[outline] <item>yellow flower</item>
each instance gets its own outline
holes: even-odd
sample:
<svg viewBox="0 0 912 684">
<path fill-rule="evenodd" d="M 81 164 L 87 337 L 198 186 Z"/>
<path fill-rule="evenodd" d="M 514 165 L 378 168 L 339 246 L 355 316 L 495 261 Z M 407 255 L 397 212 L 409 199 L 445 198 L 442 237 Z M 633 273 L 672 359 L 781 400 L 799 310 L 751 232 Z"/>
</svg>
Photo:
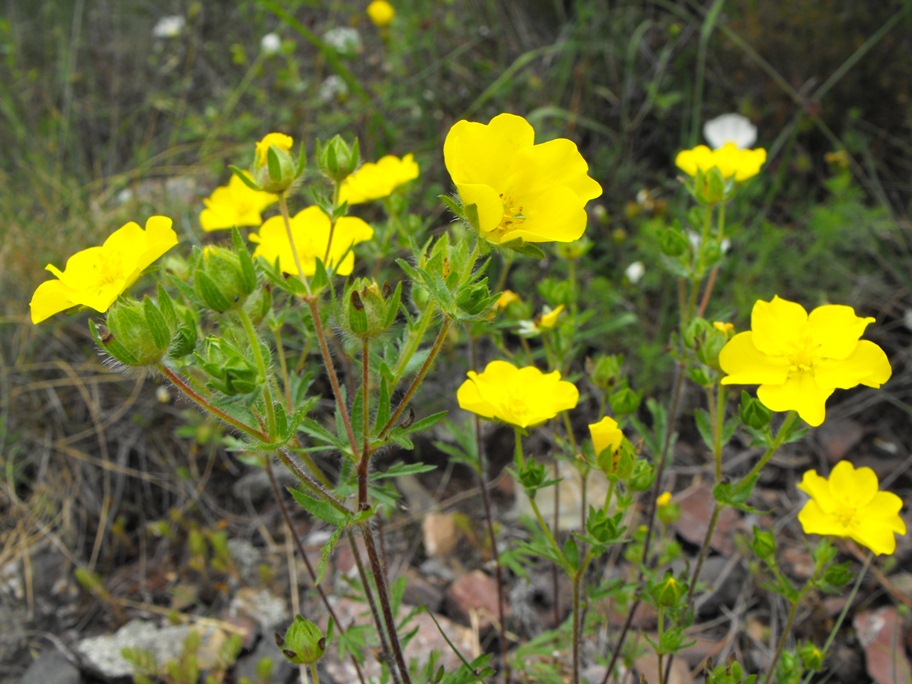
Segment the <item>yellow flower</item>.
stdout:
<svg viewBox="0 0 912 684">
<path fill-rule="evenodd" d="M 267 163 L 267 157 L 269 148 L 274 146 L 286 152 L 290 152 L 293 145 L 293 139 L 288 135 L 276 132 L 267 134 L 261 141 L 256 143 L 255 164 L 256 167 L 264 167 Z"/>
<path fill-rule="evenodd" d="M 776 297 L 771 302 L 757 301 L 752 309 L 751 330 L 737 334 L 722 348 L 719 359 L 720 367 L 728 375 L 721 380 L 722 384 L 759 384 L 758 399 L 773 412 L 794 410 L 810 425 L 819 426 L 825 418 L 825 402 L 836 389 L 848 389 L 860 384 L 875 388 L 880 387 L 892 374 L 891 366 L 883 350 L 872 342 L 859 339 L 867 326 L 876 319 L 857 317 L 851 306 L 827 305 L 816 308 L 809 315 L 801 305 Z"/>
<path fill-rule="evenodd" d="M 261 211 L 278 200 L 277 195 L 251 189 L 236 175 L 232 175 L 227 185 L 216 188 L 209 197 L 203 200 L 205 208 L 200 215 L 200 223 L 205 232 L 221 229 L 229 229 L 236 226 L 259 226 L 262 222 Z"/>
<path fill-rule="evenodd" d="M 344 180 L 340 188 L 340 202 L 346 201 L 350 205 L 362 203 L 388 196 L 400 185 L 418 177 L 419 173 L 419 168 L 412 154 L 408 154 L 401 158 L 390 155 L 384 156 L 375 163 L 365 163 L 356 171 Z"/>
<path fill-rule="evenodd" d="M 734 325 L 730 322 L 714 321 L 712 325 L 717 330 L 728 336 L 732 335 L 734 332 Z"/>
<path fill-rule="evenodd" d="M 696 176 L 699 171 L 707 172 L 714 167 L 718 169 L 724 179 L 732 178 L 736 181 L 743 181 L 757 174 L 766 160 L 766 150 L 761 148 L 755 149 L 739 149 L 733 142 L 728 142 L 718 149 L 712 150 L 704 145 L 698 145 L 692 149 L 679 152 L 675 160 L 675 165 L 691 177 Z"/>
<path fill-rule="evenodd" d="M 656 505 L 661 508 L 669 505 L 672 501 L 672 495 L 670 491 L 665 491 L 657 497 L 656 501 Z"/>
<path fill-rule="evenodd" d="M 556 326 L 558 318 L 565 308 L 565 305 L 561 304 L 557 308 L 550 310 L 546 313 L 542 314 L 538 322 L 538 329 L 545 331 L 551 330 Z"/>
<path fill-rule="evenodd" d="M 385 0 L 373 0 L 368 6 L 366 11 L 371 22 L 380 28 L 388 26 L 393 20 L 395 16 L 395 10 L 391 4 Z"/>
<path fill-rule="evenodd" d="M 514 292 L 510 290 L 505 290 L 500 295 L 494 305 L 495 309 L 504 310 L 511 304 L 515 302 L 521 301 L 519 296 Z"/>
<path fill-rule="evenodd" d="M 500 421 L 523 428 L 538 425 L 554 417 L 562 411 L 574 408 L 579 401 L 579 392 L 572 383 L 561 380 L 559 370 L 544 374 L 534 366 L 518 368 L 505 361 L 496 360 L 490 362 L 482 373 L 468 372 L 468 378 L 457 391 L 457 399 L 460 407 L 488 419 Z"/>
<path fill-rule="evenodd" d="M 313 206 L 301 211 L 291 218 L 291 230 L 304 276 L 313 276 L 316 268 L 316 259 L 325 260 L 331 225 L 329 217 L 319 207 Z M 326 267 L 339 275 L 350 275 L 354 266 L 354 253 L 351 246 L 373 238 L 373 229 L 358 217 L 343 217 L 338 219 L 332 232 L 332 242 Z M 278 257 L 280 269 L 285 273 L 294 275 L 298 272 L 282 216 L 275 216 L 264 222 L 258 233 L 250 234 L 250 240 L 258 244 L 253 257 L 262 256 L 272 264 Z"/>
<path fill-rule="evenodd" d="M 588 165 L 572 141 L 562 138 L 534 145 L 534 129 L 524 118 L 510 114 L 500 114 L 486 124 L 462 120 L 452 126 L 444 143 L 445 162 L 464 206 L 475 205 L 478 216 L 478 227 L 483 238 L 495 244 L 509 242 L 519 238 L 527 242 L 570 242 L 581 237 L 586 228 L 587 216 L 584 205 L 602 194 L 602 187 L 588 175 Z"/>
<path fill-rule="evenodd" d="M 623 433 L 618 426 L 618 423 L 611 417 L 605 416 L 597 423 L 588 425 L 596 456 L 597 456 L 609 448 L 613 454 L 617 452 L 621 445 L 623 440 Z"/>
<path fill-rule="evenodd" d="M 135 282 L 145 269 L 178 242 L 170 217 L 152 216 L 147 221 L 144 229 L 134 222 L 127 223 L 108 237 L 102 246 L 96 246 L 78 252 L 69 258 L 63 272 L 49 263 L 45 268 L 57 278 L 43 283 L 36 289 L 30 304 L 32 322 L 36 324 L 57 313 L 78 305 L 89 307 L 99 312 L 106 312 L 122 293 Z"/>
<path fill-rule="evenodd" d="M 877 476 L 869 467 L 856 468 L 848 461 L 840 461 L 833 469 L 828 480 L 818 475 L 816 471 L 806 471 L 798 488 L 812 497 L 799 512 L 798 518 L 806 534 L 816 534 L 850 538 L 879 555 L 894 553 L 896 544 L 894 533 L 905 536 L 906 526 L 899 514 L 903 501 L 893 493 L 880 491 Z"/>
</svg>

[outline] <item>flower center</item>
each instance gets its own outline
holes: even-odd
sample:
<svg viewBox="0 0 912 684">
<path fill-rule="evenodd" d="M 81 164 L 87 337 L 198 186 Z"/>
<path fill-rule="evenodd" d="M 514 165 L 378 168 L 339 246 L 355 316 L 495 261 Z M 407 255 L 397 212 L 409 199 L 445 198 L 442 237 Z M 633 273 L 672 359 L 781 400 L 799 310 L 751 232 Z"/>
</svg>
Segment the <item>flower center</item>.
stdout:
<svg viewBox="0 0 912 684">
<path fill-rule="evenodd" d="M 94 272 L 98 288 L 101 289 L 108 285 L 114 284 L 123 281 L 124 277 L 123 266 L 123 255 L 119 253 L 104 252 L 94 266 Z"/>
<path fill-rule="evenodd" d="M 857 515 L 857 510 L 848 506 L 843 506 L 835 510 L 834 514 L 838 521 L 844 528 L 849 529 L 855 526 L 858 522 Z"/>
<path fill-rule="evenodd" d="M 809 335 L 805 334 L 788 357 L 790 361 L 789 373 L 813 373 L 814 367 L 819 358 L 819 351 L 820 345 L 812 342 Z"/>
<path fill-rule="evenodd" d="M 523 214 L 523 207 L 515 201 L 509 193 L 500 193 L 499 196 L 503 204 L 504 212 L 500 223 L 494 232 L 505 233 L 517 228 L 526 218 Z"/>
<path fill-rule="evenodd" d="M 526 402 L 523 398 L 514 396 L 509 399 L 507 406 L 508 411 L 512 416 L 522 422 L 529 414 L 529 408 Z"/>
</svg>

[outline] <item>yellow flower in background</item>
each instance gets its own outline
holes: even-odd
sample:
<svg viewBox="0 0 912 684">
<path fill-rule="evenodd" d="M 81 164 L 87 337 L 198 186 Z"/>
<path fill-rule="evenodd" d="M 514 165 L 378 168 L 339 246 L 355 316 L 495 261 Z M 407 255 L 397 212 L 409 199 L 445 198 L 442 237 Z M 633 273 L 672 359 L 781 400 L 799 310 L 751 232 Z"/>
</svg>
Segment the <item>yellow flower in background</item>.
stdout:
<svg viewBox="0 0 912 684">
<path fill-rule="evenodd" d="M 730 322 L 714 321 L 712 325 L 717 330 L 721 332 L 727 336 L 731 336 L 734 332 L 734 325 Z"/>
<path fill-rule="evenodd" d="M 496 309 L 503 310 L 507 308 L 511 304 L 515 302 L 521 301 L 520 297 L 514 292 L 510 290 L 505 290 L 500 295 L 494 306 Z"/>
<path fill-rule="evenodd" d="M 261 211 L 278 200 L 278 195 L 251 189 L 237 175 L 232 174 L 227 185 L 216 188 L 209 198 L 205 198 L 203 202 L 206 208 L 200 213 L 200 224 L 205 232 L 243 226 L 259 226 L 262 222 Z"/>
<path fill-rule="evenodd" d="M 366 11 L 371 22 L 380 28 L 388 26 L 393 20 L 395 16 L 395 10 L 391 4 L 385 0 L 373 0 L 368 6 Z"/>
<path fill-rule="evenodd" d="M 597 423 L 588 425 L 596 456 L 609 449 L 615 454 L 621 446 L 624 436 L 616 421 L 612 417 L 605 416 Z"/>
<path fill-rule="evenodd" d="M 859 339 L 874 317 L 859 318 L 850 306 L 828 305 L 817 307 L 809 315 L 802 306 L 775 296 L 771 302 L 757 301 L 752 309 L 751 330 L 737 334 L 722 348 L 719 358 L 720 367 L 726 374 L 721 384 L 760 384 L 756 397 L 769 409 L 775 411 L 795 410 L 809 425 L 819 426 L 825 418 L 825 402 L 836 389 L 848 389 L 860 384 L 875 388 L 879 387 L 891 377 L 892 369 L 884 351 L 873 342 Z"/>
<path fill-rule="evenodd" d="M 267 164 L 268 154 L 270 147 L 274 146 L 286 152 L 290 152 L 293 145 L 293 138 L 285 134 L 273 132 L 268 134 L 260 141 L 256 143 L 255 164 L 256 167 L 262 167 Z"/>
<path fill-rule="evenodd" d="M 713 150 L 704 145 L 699 145 L 691 149 L 679 152 L 675 160 L 675 165 L 692 178 L 697 175 L 698 171 L 707 172 L 714 167 L 718 169 L 724 179 L 734 178 L 735 181 L 744 181 L 756 175 L 766 160 L 766 150 L 761 148 L 755 149 L 740 149 L 733 142 L 728 142 L 718 149 Z"/>
<path fill-rule="evenodd" d="M 85 306 L 100 312 L 106 312 L 122 293 L 136 281 L 144 270 L 177 243 L 177 236 L 172 227 L 172 219 L 162 216 L 152 216 L 147 221 L 144 229 L 134 222 L 127 223 L 108 237 L 102 246 L 95 246 L 78 252 L 69 258 L 63 272 L 49 263 L 45 268 L 57 278 L 43 283 L 36 289 L 30 304 L 32 322 L 36 324 L 57 313 L 75 306 Z"/>
<path fill-rule="evenodd" d="M 672 495 L 670 491 L 665 491 L 657 497 L 656 501 L 656 505 L 661 508 L 670 505 L 672 501 Z"/>
<path fill-rule="evenodd" d="M 570 242 L 582 236 L 587 224 L 586 203 L 602 194 L 602 187 L 588 175 L 588 165 L 572 141 L 562 138 L 539 144 L 534 143 L 534 129 L 524 118 L 511 114 L 500 114 L 486 124 L 461 120 L 451 127 L 444 144 L 444 160 L 464 206 L 475 205 L 481 237 L 496 245 L 520 238 L 527 242 Z"/>
<path fill-rule="evenodd" d="M 561 304 L 556 308 L 541 315 L 538 324 L 538 328 L 544 331 L 551 330 L 556 326 L 559 316 L 565 309 L 565 305 Z"/>
<path fill-rule="evenodd" d="M 375 163 L 365 163 L 341 183 L 339 202 L 346 202 L 350 205 L 362 203 L 388 196 L 399 186 L 418 177 L 419 173 L 419 168 L 412 154 L 408 154 L 401 158 L 389 155 L 383 157 Z"/>
<path fill-rule="evenodd" d="M 545 374 L 533 366 L 518 368 L 506 361 L 496 360 L 490 362 L 482 373 L 468 372 L 468 378 L 457 391 L 457 399 L 460 407 L 488 419 L 500 421 L 522 428 L 538 425 L 577 405 L 580 394 L 574 384 L 562 380 L 558 370 Z"/>
<path fill-rule="evenodd" d="M 311 206 L 297 213 L 290 221 L 292 234 L 304 276 L 313 276 L 316 268 L 316 259 L 324 260 L 329 241 L 331 224 L 329 217 L 319 207 Z M 352 246 L 373 238 L 373 228 L 358 217 L 343 217 L 338 219 L 332 232 L 332 243 L 326 268 L 339 275 L 349 275 L 353 270 L 355 258 Z M 253 257 L 262 256 L 272 264 L 278 257 L 280 270 L 285 273 L 296 275 L 298 271 L 282 216 L 275 216 L 264 222 L 258 232 L 250 235 L 250 240 L 258 244 Z"/>
<path fill-rule="evenodd" d="M 902 507 L 902 499 L 893 493 L 879 491 L 878 476 L 868 467 L 855 468 L 849 461 L 840 461 L 832 470 L 829 479 L 819 476 L 816 471 L 806 471 L 798 488 L 808 494 L 811 498 L 800 511 L 798 518 L 805 533 L 851 538 L 859 544 L 866 547 L 878 555 L 891 554 L 895 551 L 896 543 L 894 534 L 905 535 L 906 526 L 899 514 Z"/>
</svg>

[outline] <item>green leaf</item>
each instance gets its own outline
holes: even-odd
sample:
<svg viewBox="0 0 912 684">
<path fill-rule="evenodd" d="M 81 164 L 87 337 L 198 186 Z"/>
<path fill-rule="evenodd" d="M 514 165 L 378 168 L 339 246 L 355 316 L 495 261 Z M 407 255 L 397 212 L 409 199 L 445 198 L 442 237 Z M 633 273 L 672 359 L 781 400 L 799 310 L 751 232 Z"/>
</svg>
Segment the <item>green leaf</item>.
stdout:
<svg viewBox="0 0 912 684">
<path fill-rule="evenodd" d="M 435 413 L 412 423 L 409 427 L 399 428 L 402 435 L 407 435 L 426 430 L 435 425 L 445 418 L 446 418 L 448 411 L 440 411 L 442 412 Z"/>
<path fill-rule="evenodd" d="M 437 466 L 419 462 L 410 464 L 402 463 L 397 463 L 391 466 L 385 471 L 375 471 L 370 473 L 369 480 L 374 481 L 410 475 L 415 475 L 438 469 Z"/>
<path fill-rule="evenodd" d="M 339 510 L 336 507 L 324 500 L 315 498 L 305 492 L 295 488 L 289 488 L 290 492 L 297 503 L 309 513 L 316 518 L 322 521 L 341 528 L 348 524 L 352 516 Z"/>
<path fill-rule="evenodd" d="M 154 343 L 158 349 L 162 350 L 167 348 L 170 343 L 171 338 L 171 334 L 165 317 L 157 307 L 150 297 L 146 295 L 143 301 L 143 311 L 150 334 Z"/>
<path fill-rule="evenodd" d="M 391 402 L 387 379 L 385 376 L 381 375 L 381 379 L 378 398 L 378 402 L 374 425 L 374 429 L 378 430 L 385 426 L 389 419 L 391 414 Z"/>
<path fill-rule="evenodd" d="M 246 292 L 251 293 L 256 287 L 256 275 L 252 258 L 237 228 L 233 226 L 232 231 L 232 240 L 234 251 L 238 256 L 242 274 L 243 286 Z"/>
</svg>

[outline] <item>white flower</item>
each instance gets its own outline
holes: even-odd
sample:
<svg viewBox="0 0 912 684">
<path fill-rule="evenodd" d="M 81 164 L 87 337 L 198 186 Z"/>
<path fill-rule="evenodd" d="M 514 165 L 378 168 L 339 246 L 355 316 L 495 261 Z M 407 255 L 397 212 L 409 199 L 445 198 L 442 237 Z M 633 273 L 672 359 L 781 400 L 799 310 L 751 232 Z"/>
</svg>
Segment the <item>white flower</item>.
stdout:
<svg viewBox="0 0 912 684">
<path fill-rule="evenodd" d="M 323 41 L 332 47 L 343 56 L 352 57 L 361 51 L 362 47 L 362 41 L 359 33 L 356 29 L 347 27 L 336 27 L 326 32 L 323 36 Z"/>
<path fill-rule="evenodd" d="M 645 267 L 641 261 L 635 261 L 628 266 L 625 270 L 625 276 L 631 284 L 636 285 L 641 279 L 645 273 Z"/>
<path fill-rule="evenodd" d="M 260 43 L 260 48 L 263 53 L 268 56 L 274 55 L 278 53 L 281 47 L 281 39 L 276 33 L 272 32 L 263 36 Z"/>
<path fill-rule="evenodd" d="M 321 101 L 328 103 L 340 99 L 344 99 L 348 94 L 348 88 L 342 78 L 335 74 L 331 74 L 320 85 L 318 91 L 318 96 Z"/>
<path fill-rule="evenodd" d="M 729 113 L 720 116 L 706 122 L 703 128 L 704 137 L 712 148 L 718 149 L 728 142 L 733 142 L 739 149 L 750 149 L 757 140 L 757 128 L 745 117 L 739 114 Z"/>
<path fill-rule="evenodd" d="M 182 31 L 186 23 L 185 17 L 178 15 L 171 15 L 160 18 L 151 31 L 154 38 L 173 38 L 178 36 Z"/>
</svg>

